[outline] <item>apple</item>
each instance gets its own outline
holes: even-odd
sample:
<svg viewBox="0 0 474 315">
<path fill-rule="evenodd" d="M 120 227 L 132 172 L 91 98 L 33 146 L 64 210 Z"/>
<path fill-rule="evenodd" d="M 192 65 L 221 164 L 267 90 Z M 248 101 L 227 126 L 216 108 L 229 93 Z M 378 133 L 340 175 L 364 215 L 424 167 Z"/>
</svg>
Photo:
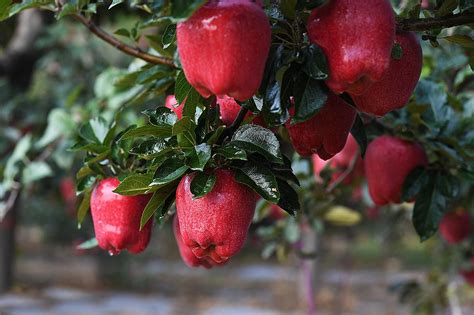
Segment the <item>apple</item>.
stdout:
<svg viewBox="0 0 474 315">
<path fill-rule="evenodd" d="M 176 206 L 182 238 L 185 245 L 189 247 L 196 257 L 201 258 L 207 257 L 218 264 L 224 263 L 231 257 L 238 253 L 244 244 L 250 224 L 254 214 L 256 203 L 255 193 L 248 187 L 239 183 L 235 180 L 233 171 L 226 169 L 215 169 L 216 181 L 212 190 L 201 198 L 194 199 L 189 187 L 196 173 L 183 176 L 177 188 L 176 195 Z"/>
<path fill-rule="evenodd" d="M 178 119 L 178 120 L 182 119 L 183 114 L 184 102 L 182 104 L 178 104 L 178 102 L 176 99 L 175 95 L 168 95 L 165 100 L 165 107 L 166 107 L 172 110 L 176 115 Z"/>
<path fill-rule="evenodd" d="M 469 261 L 471 265 L 471 268 L 466 270 L 461 270 L 460 272 L 467 284 L 474 287 L 474 257 L 471 257 Z"/>
<path fill-rule="evenodd" d="M 148 202 L 151 196 L 149 195 L 123 196 L 113 192 L 119 186 L 120 182 L 117 178 L 107 178 L 100 181 L 92 192 L 90 205 L 96 238 L 99 246 L 113 255 L 119 254 L 123 250 L 127 250 L 132 253 L 140 253 L 146 248 L 150 240 L 152 224 L 153 220 L 150 220 L 140 232 L 140 221 L 142 213 Z"/>
<path fill-rule="evenodd" d="M 390 1 L 386 0 L 332 0 L 313 10 L 309 18 L 307 27 L 310 41 L 321 47 L 327 58 L 329 71 L 329 77 L 326 82 L 329 88 L 337 94 L 348 92 L 357 95 L 362 94 L 371 84 L 382 79 L 389 66 L 391 53 L 395 35 L 395 21 Z"/>
<path fill-rule="evenodd" d="M 376 205 L 384 205 L 390 203 L 401 203 L 401 193 L 404 182 L 409 173 L 417 167 L 427 165 L 427 158 L 424 150 L 419 144 L 413 143 L 391 136 L 383 135 L 372 141 L 367 147 L 364 164 L 369 192 L 372 199 Z"/>
<path fill-rule="evenodd" d="M 179 226 L 179 221 L 176 215 L 173 220 L 173 230 L 181 257 L 185 264 L 189 267 L 197 267 L 202 266 L 207 269 L 212 268 L 213 264 L 212 260 L 204 258 L 197 258 L 193 253 L 191 249 L 184 244 L 181 234 Z"/>
<path fill-rule="evenodd" d="M 76 202 L 77 197 L 76 196 L 76 192 L 74 180 L 70 177 L 64 177 L 60 182 L 60 190 L 61 196 L 64 202 L 68 204 L 75 204 Z"/>
<path fill-rule="evenodd" d="M 291 142 L 295 150 L 302 156 L 310 156 L 314 153 L 324 160 L 328 160 L 339 152 L 344 148 L 349 133 L 355 120 L 356 115 L 356 111 L 335 94 L 330 93 L 326 103 L 322 109 L 314 116 L 308 120 L 301 123 L 291 124 L 291 119 L 286 124 Z M 291 108 L 290 115 L 294 115 L 294 108 Z"/>
<path fill-rule="evenodd" d="M 449 212 L 444 215 L 440 223 L 439 228 L 441 234 L 448 244 L 455 244 L 459 243 L 468 238 L 470 234 L 472 229 L 472 225 L 471 218 L 468 212 L 464 209 L 460 209 L 458 210 Z"/>
<path fill-rule="evenodd" d="M 349 134 L 347 141 L 342 151 L 336 154 L 335 156 L 328 160 L 324 160 L 315 154 L 312 156 L 313 166 L 313 170 L 316 182 L 322 183 L 321 173 L 327 166 L 334 171 L 331 181 L 332 182 L 336 181 L 350 166 L 355 157 L 357 160 L 351 173 L 344 179 L 343 183 L 347 185 L 351 184 L 354 179 L 363 176 L 364 170 L 363 165 L 363 161 L 360 155 L 359 147 L 353 136 Z"/>
<path fill-rule="evenodd" d="M 414 32 L 402 32 L 396 35 L 395 43 L 399 44 L 403 51 L 401 59 L 392 58 L 388 69 L 383 78 L 379 81 L 373 84 L 361 95 L 351 95 L 358 109 L 363 112 L 379 116 L 382 116 L 393 110 L 400 109 L 406 105 L 416 86 L 421 73 L 423 59 L 421 46 Z"/>
<path fill-rule="evenodd" d="M 241 108 L 241 106 L 236 102 L 234 98 L 226 96 L 221 97 L 217 97 L 217 103 L 220 107 L 220 111 L 221 119 L 225 125 L 230 126 L 234 121 L 238 115 Z M 259 115 L 252 120 L 252 123 L 262 126 L 266 126 L 263 120 Z M 245 119 L 249 119 L 254 115 L 250 112 L 248 112 L 245 117 Z"/>
<path fill-rule="evenodd" d="M 198 10 L 187 20 L 178 24 L 177 29 L 177 45 L 182 67 L 188 81 L 203 97 L 207 98 L 214 94 L 218 96 L 228 95 L 240 101 L 244 101 L 252 97 L 260 86 L 271 42 L 271 31 L 269 21 L 260 4 L 247 0 L 221 0 L 219 1 L 210 1 Z"/>
<path fill-rule="evenodd" d="M 269 216 L 272 220 L 276 221 L 284 219 L 287 217 L 288 217 L 288 213 L 281 208 L 277 205 L 275 204 L 271 204 L 270 207 L 269 212 Z"/>
</svg>

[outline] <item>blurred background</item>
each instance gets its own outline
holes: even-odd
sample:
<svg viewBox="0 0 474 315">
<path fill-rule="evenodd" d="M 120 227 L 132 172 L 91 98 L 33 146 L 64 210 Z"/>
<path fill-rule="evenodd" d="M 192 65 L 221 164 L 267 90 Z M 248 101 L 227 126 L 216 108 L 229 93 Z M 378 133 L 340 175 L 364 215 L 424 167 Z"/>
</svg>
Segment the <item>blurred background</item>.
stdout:
<svg viewBox="0 0 474 315">
<path fill-rule="evenodd" d="M 97 249 L 83 250 L 76 247 L 94 236 L 90 218 L 77 230 L 76 214 L 78 202 L 75 192 L 74 176 L 83 157 L 69 151 L 80 123 L 99 114 L 107 117 L 126 102 L 123 119 L 130 124 L 142 119 L 139 114 L 142 109 L 164 103 L 162 98 L 140 102 L 140 90 L 121 89 L 117 77 L 142 65 L 100 41 L 72 19 L 55 20 L 50 14 L 28 9 L 15 18 L 0 23 L 0 171 L 3 180 L 0 191 L 3 208 L 10 209 L 0 226 L 0 314 L 308 314 L 388 314 L 410 314 L 416 304 L 428 312 L 418 314 L 474 314 L 474 289 L 463 282 L 456 269 L 448 268 L 457 255 L 437 236 L 421 244 L 410 222 L 410 205 L 376 208 L 362 202 L 354 202 L 354 195 L 348 194 L 346 201 L 347 211 L 320 222 L 320 228 L 308 231 L 304 223 L 277 213 L 262 203 L 244 249 L 226 266 L 209 270 L 187 268 L 180 258 L 170 223 L 155 227 L 151 243 L 145 253 L 135 256 L 125 253 L 112 257 Z M 425 45 L 425 72 L 442 80 L 447 77 L 455 90 L 467 88 L 460 85 L 468 74 L 466 56 L 452 46 L 434 51 Z M 102 28 L 113 30 L 132 25 L 141 17 L 118 8 L 111 15 L 98 16 Z M 302 179 L 313 180 L 309 162 L 301 159 L 296 166 Z M 7 196 L 4 185 L 6 177 L 14 183 Z M 359 198 L 366 198 L 366 188 L 362 185 Z M 308 246 L 310 251 L 300 250 Z"/>
</svg>

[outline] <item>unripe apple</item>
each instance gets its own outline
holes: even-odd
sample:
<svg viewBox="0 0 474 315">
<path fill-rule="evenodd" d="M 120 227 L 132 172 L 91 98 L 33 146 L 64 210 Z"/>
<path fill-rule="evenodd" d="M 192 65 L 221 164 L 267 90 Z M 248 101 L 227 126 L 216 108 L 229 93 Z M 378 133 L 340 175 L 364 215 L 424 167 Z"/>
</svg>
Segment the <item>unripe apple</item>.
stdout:
<svg viewBox="0 0 474 315">
<path fill-rule="evenodd" d="M 196 257 L 201 258 L 208 257 L 218 264 L 224 263 L 232 256 L 238 253 L 245 241 L 250 224 L 254 214 L 256 203 L 255 194 L 251 189 L 235 180 L 233 171 L 225 169 L 216 169 L 216 181 L 212 190 L 201 198 L 194 199 L 189 187 L 195 174 L 185 175 L 178 186 L 176 193 L 176 206 L 180 229 L 184 244 L 190 248 Z"/>
<path fill-rule="evenodd" d="M 447 243 L 451 244 L 455 244 L 459 243 L 468 238 L 471 232 L 472 226 L 471 218 L 468 212 L 464 209 L 460 209 L 458 210 L 449 212 L 444 215 L 440 223 L 439 228 L 440 233 Z"/>
<path fill-rule="evenodd" d="M 233 98 L 226 96 L 223 97 L 217 97 L 217 103 L 220 107 L 220 113 L 221 119 L 225 125 L 230 126 L 234 121 L 238 115 L 241 107 Z M 252 123 L 262 126 L 266 126 L 263 120 L 259 115 L 252 120 Z M 246 119 L 250 118 L 253 114 L 249 111 L 244 118 Z"/>
<path fill-rule="evenodd" d="M 460 272 L 467 284 L 474 287 L 474 257 L 471 257 L 469 261 L 470 261 L 471 266 L 470 269 L 465 270 L 461 270 Z"/>
<path fill-rule="evenodd" d="M 427 158 L 423 149 L 420 145 L 403 140 L 395 137 L 385 135 L 377 138 L 368 145 L 366 152 L 364 164 L 365 170 L 370 196 L 376 205 L 384 205 L 390 203 L 401 203 L 401 193 L 404 182 L 409 173 L 417 167 L 427 165 Z"/>
<path fill-rule="evenodd" d="M 173 229 L 175 237 L 181 257 L 185 264 L 189 267 L 197 267 L 202 266 L 207 269 L 212 268 L 212 260 L 204 258 L 197 258 L 189 247 L 184 244 L 182 238 L 179 226 L 179 221 L 176 215 L 173 220 Z"/>
<path fill-rule="evenodd" d="M 177 40 L 179 55 L 187 80 L 203 97 L 207 98 L 212 95 L 222 96 L 227 95 L 240 101 L 244 101 L 252 97 L 260 86 L 271 42 L 271 31 L 268 18 L 260 5 L 250 0 L 219 0 L 209 2 L 198 10 L 187 21 L 177 24 Z"/>
<path fill-rule="evenodd" d="M 351 184 L 354 179 L 363 176 L 364 170 L 363 165 L 363 161 L 360 155 L 359 147 L 353 136 L 349 134 L 345 145 L 341 152 L 337 153 L 335 156 L 328 160 L 324 160 L 315 154 L 312 156 L 313 166 L 313 170 L 316 181 L 322 183 L 321 172 L 327 167 L 334 170 L 331 182 L 336 181 L 351 165 L 353 159 L 357 159 L 351 173 L 344 179 L 343 183 L 347 185 Z"/>
<path fill-rule="evenodd" d="M 382 78 L 389 66 L 391 53 L 395 35 L 395 22 L 391 4 L 389 0 L 331 0 L 326 4 L 313 10 L 308 21 L 308 33 L 310 41 L 321 47 L 327 58 L 329 69 L 329 77 L 326 82 L 329 88 L 337 94 L 348 92 L 358 95 L 362 93 L 372 84 Z"/>
<path fill-rule="evenodd" d="M 115 255 L 119 253 L 123 250 L 127 250 L 132 253 L 140 253 L 146 248 L 150 240 L 152 224 L 153 220 L 150 220 L 140 232 L 140 221 L 142 213 L 150 198 L 150 195 L 123 196 L 113 192 L 121 182 L 116 178 L 108 178 L 100 181 L 93 191 L 90 204 L 95 233 L 98 244 L 101 248 L 108 251 L 111 255 Z"/>
<path fill-rule="evenodd" d="M 420 76 L 422 68 L 422 50 L 416 35 L 412 32 L 403 32 L 396 35 L 395 42 L 401 46 L 403 53 L 400 60 L 392 57 L 389 68 L 381 80 L 373 84 L 361 95 L 352 95 L 352 98 L 360 111 L 378 116 L 382 116 L 393 110 L 400 109 L 406 105 L 416 86 Z"/>
<path fill-rule="evenodd" d="M 182 119 L 183 114 L 184 102 L 182 104 L 178 104 L 178 102 L 175 96 L 176 95 L 168 95 L 165 100 L 165 107 L 166 107 L 172 110 L 176 115 L 178 119 L 178 120 Z"/>
<path fill-rule="evenodd" d="M 326 103 L 322 109 L 313 117 L 308 120 L 301 123 L 291 124 L 291 120 L 285 124 L 288 131 L 292 145 L 299 154 L 303 156 L 309 156 L 314 153 L 324 160 L 328 160 L 344 148 L 349 133 L 355 120 L 356 115 L 356 111 L 340 98 L 332 93 L 330 93 Z M 294 112 L 292 107 L 290 114 Z"/>
</svg>

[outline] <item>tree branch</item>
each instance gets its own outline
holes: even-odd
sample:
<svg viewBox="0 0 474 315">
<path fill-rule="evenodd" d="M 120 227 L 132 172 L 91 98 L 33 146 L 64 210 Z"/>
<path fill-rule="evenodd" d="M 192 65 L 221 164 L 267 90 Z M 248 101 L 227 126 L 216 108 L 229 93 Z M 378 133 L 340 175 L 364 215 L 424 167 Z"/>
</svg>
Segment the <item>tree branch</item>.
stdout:
<svg viewBox="0 0 474 315">
<path fill-rule="evenodd" d="M 142 51 L 138 48 L 133 47 L 121 41 L 112 35 L 106 32 L 98 26 L 93 22 L 80 14 L 75 14 L 73 17 L 87 27 L 92 33 L 104 41 L 108 43 L 116 48 L 121 51 L 127 54 L 143 60 L 149 63 L 154 64 L 160 64 L 172 67 L 175 67 L 172 59 L 153 55 L 146 53 Z"/>
<path fill-rule="evenodd" d="M 432 18 L 414 19 L 403 19 L 398 21 L 397 25 L 397 29 L 401 31 L 425 31 L 438 28 L 445 28 L 462 25 L 474 23 L 474 12 L 464 12 L 457 14 L 453 14 L 445 16 Z"/>
</svg>

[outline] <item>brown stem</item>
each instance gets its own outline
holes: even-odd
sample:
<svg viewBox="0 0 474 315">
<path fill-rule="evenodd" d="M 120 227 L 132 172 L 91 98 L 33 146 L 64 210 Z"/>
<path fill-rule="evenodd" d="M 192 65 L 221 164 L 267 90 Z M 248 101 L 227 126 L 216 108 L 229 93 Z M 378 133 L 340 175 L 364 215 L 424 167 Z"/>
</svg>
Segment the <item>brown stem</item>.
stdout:
<svg viewBox="0 0 474 315">
<path fill-rule="evenodd" d="M 453 14 L 440 17 L 417 19 L 405 19 L 399 20 L 397 26 L 398 30 L 403 31 L 427 31 L 432 29 L 441 28 L 445 28 L 462 25 L 474 23 L 474 12 L 464 12 L 457 14 Z"/>
<path fill-rule="evenodd" d="M 172 59 L 153 55 L 146 53 L 142 51 L 138 48 L 133 47 L 124 43 L 102 29 L 93 22 L 80 14 L 75 14 L 74 18 L 83 24 L 95 35 L 116 48 L 121 51 L 127 54 L 143 60 L 149 63 L 154 64 L 160 64 L 172 67 L 175 67 Z"/>
</svg>

